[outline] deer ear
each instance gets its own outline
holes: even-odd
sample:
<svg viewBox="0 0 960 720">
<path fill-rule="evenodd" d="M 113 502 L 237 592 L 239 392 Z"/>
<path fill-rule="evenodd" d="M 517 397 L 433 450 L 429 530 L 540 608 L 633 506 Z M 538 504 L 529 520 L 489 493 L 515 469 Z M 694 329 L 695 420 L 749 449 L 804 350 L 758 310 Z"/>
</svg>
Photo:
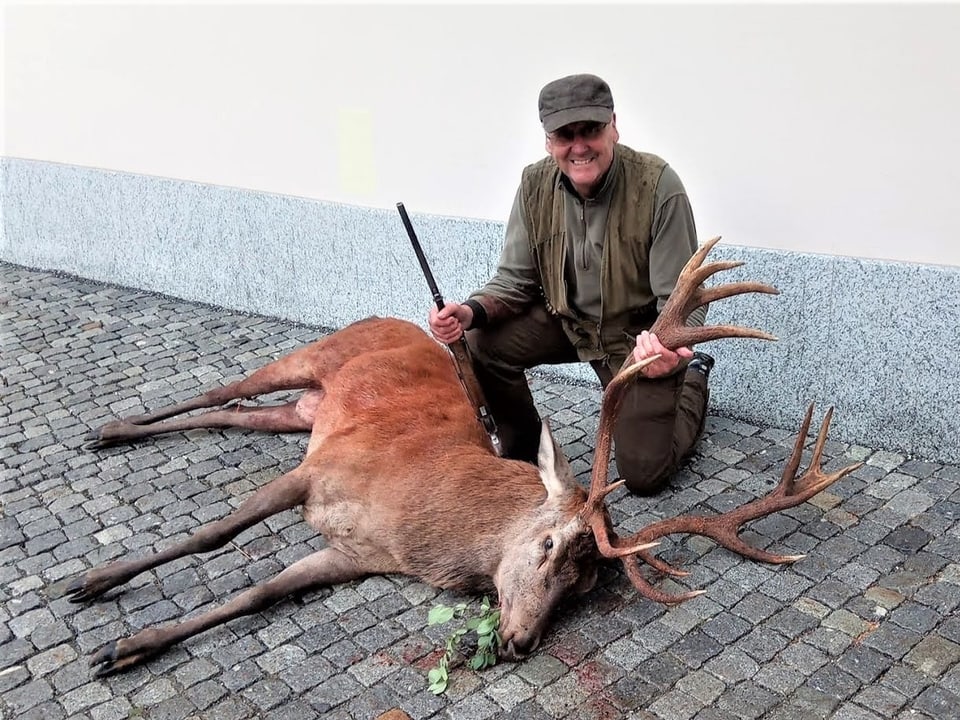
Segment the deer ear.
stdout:
<svg viewBox="0 0 960 720">
<path fill-rule="evenodd" d="M 538 456 L 538 466 L 542 482 L 547 490 L 548 500 L 561 497 L 575 481 L 571 467 L 553 437 L 548 422 L 544 419 L 542 423 Z"/>
</svg>

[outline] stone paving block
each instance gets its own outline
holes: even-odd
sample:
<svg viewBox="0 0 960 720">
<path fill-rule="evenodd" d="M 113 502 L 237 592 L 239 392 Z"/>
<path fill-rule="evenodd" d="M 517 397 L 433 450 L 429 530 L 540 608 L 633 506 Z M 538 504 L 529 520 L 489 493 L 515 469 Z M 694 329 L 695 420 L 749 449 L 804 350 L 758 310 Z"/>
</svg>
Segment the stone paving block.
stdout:
<svg viewBox="0 0 960 720">
<path fill-rule="evenodd" d="M 699 670 L 688 674 L 678 680 L 675 688 L 699 701 L 701 705 L 711 705 L 724 691 L 726 686 L 723 682 L 704 670 Z"/>
<path fill-rule="evenodd" d="M 776 694 L 752 682 L 748 681 L 738 684 L 720 696 L 715 705 L 718 709 L 725 710 L 735 717 L 742 718 L 759 718 L 776 705 L 779 699 Z"/>
<path fill-rule="evenodd" d="M 919 642 L 904 658 L 905 662 L 927 676 L 938 677 L 951 668 L 957 665 L 960 660 L 960 645 L 949 640 L 936 636 L 928 636 Z"/>
<path fill-rule="evenodd" d="M 124 720 L 133 717 L 133 707 L 125 697 L 124 696 L 114 697 L 102 704 L 90 709 L 89 713 L 92 720 Z"/>
<path fill-rule="evenodd" d="M 753 677 L 759 669 L 759 665 L 742 650 L 728 648 L 708 662 L 705 667 L 707 671 L 727 683 L 735 683 Z"/>
<path fill-rule="evenodd" d="M 35 706 L 16 716 L 18 720 L 58 720 L 67 717 L 60 705 L 52 701 L 48 701 Z M 85 714 L 79 714 L 70 720 L 84 720 Z"/>
<path fill-rule="evenodd" d="M 960 696 L 940 687 L 930 687 L 923 691 L 915 701 L 912 707 L 934 718 L 948 718 L 955 715 L 960 705 Z"/>
<path fill-rule="evenodd" d="M 702 627 L 704 633 L 722 644 L 730 644 L 750 631 L 753 626 L 749 621 L 731 613 L 721 613 L 705 623 Z"/>
</svg>

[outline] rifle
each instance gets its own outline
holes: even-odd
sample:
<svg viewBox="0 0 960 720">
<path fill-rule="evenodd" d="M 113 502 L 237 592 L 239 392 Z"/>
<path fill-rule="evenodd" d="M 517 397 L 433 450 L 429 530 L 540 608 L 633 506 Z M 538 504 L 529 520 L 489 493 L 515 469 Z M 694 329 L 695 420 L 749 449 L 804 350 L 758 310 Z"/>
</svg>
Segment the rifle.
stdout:
<svg viewBox="0 0 960 720">
<path fill-rule="evenodd" d="M 456 341 L 446 345 L 452 356 L 458 377 L 466 394 L 476 411 L 478 420 L 488 435 L 496 455 L 502 457 L 502 447 L 496 423 L 488 408 L 480 385 L 475 374 L 469 348 L 463 335 Z M 430 268 L 406 210 L 402 202 L 397 202 L 397 208 L 433 297 L 439 311 L 444 308 L 444 301 Z"/>
</svg>

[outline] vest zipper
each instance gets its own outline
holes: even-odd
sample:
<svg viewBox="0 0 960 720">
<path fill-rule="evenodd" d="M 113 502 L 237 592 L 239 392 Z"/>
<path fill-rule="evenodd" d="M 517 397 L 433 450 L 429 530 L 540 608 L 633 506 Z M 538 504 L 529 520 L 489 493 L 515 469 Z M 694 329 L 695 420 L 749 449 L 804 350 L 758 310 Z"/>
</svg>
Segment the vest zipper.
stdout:
<svg viewBox="0 0 960 720">
<path fill-rule="evenodd" d="M 604 279 L 606 275 L 606 269 L 609 262 L 608 256 L 609 244 L 609 239 L 608 235 L 605 239 L 601 252 L 600 274 L 599 287 L 600 312 L 597 324 L 597 349 L 602 355 L 601 359 L 605 364 L 608 360 L 608 355 L 604 348 L 602 333 L 602 328 L 604 313 Z M 605 234 L 608 232 L 606 228 L 604 230 Z M 607 223 L 609 226 L 609 218 Z"/>
<path fill-rule="evenodd" d="M 588 237 L 587 236 L 587 227 L 585 217 L 585 201 L 580 201 L 580 216 L 582 235 L 582 241 L 580 249 L 581 262 L 580 263 L 581 268 L 585 270 L 588 269 L 587 254 Z"/>
<path fill-rule="evenodd" d="M 606 361 L 607 356 L 603 347 L 603 342 L 601 334 L 602 330 L 603 304 L 603 283 L 602 276 L 604 264 L 606 257 L 606 243 L 604 243 L 601 262 L 601 278 L 599 283 L 600 305 L 600 318 L 596 324 L 596 350 L 602 354 L 601 360 Z M 582 241 L 580 249 L 581 255 L 581 267 L 585 270 L 589 269 L 587 248 L 589 244 L 588 230 L 585 215 L 587 201 L 583 199 L 580 203 L 580 216 L 582 235 Z"/>
</svg>

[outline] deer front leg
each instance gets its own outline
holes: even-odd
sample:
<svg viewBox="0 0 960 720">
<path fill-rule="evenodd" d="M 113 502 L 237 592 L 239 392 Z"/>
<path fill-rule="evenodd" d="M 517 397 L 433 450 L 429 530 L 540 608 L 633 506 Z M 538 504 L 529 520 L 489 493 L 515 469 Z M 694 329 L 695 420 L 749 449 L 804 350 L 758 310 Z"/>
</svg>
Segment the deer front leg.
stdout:
<svg viewBox="0 0 960 720">
<path fill-rule="evenodd" d="M 241 532 L 258 522 L 282 511 L 302 504 L 306 497 L 309 478 L 297 469 L 276 479 L 257 491 L 236 510 L 226 517 L 201 527 L 189 538 L 160 552 L 133 560 L 119 560 L 99 566 L 68 583 L 64 592 L 72 602 L 81 602 L 93 599 L 126 582 L 140 573 L 186 555 L 211 551 L 223 546 Z"/>
<path fill-rule="evenodd" d="M 334 548 L 325 548 L 298 561 L 269 581 L 244 591 L 228 603 L 189 620 L 177 624 L 145 629 L 130 637 L 111 642 L 96 652 L 90 659 L 90 665 L 95 668 L 94 675 L 99 677 L 134 666 L 166 650 L 180 641 L 233 619 L 261 611 L 289 595 L 319 586 L 344 582 L 365 576 L 366 571 L 351 558 Z"/>
</svg>

